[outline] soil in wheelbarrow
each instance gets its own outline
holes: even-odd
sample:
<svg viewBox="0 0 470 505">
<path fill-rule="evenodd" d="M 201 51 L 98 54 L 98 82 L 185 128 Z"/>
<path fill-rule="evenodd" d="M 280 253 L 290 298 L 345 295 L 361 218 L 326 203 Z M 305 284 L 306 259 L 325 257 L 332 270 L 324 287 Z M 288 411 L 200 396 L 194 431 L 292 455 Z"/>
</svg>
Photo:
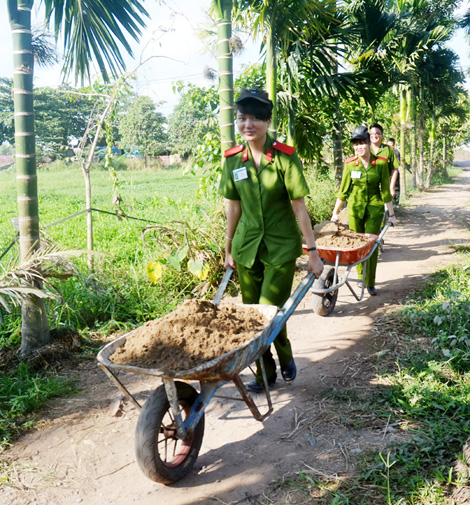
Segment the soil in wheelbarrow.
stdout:
<svg viewBox="0 0 470 505">
<path fill-rule="evenodd" d="M 128 336 L 124 346 L 120 347 L 109 359 L 116 364 L 123 364 L 148 368 L 155 368 L 169 374 L 190 369 L 239 347 L 250 340 L 266 326 L 268 320 L 259 311 L 251 307 L 236 305 L 230 305 L 219 307 L 209 301 L 199 300 L 187 300 L 174 311 L 163 318 L 147 322 Z"/>
<path fill-rule="evenodd" d="M 329 221 L 325 221 L 314 226 L 314 232 L 316 245 L 320 247 L 329 247 L 337 249 L 355 249 L 363 246 L 370 242 L 370 238 L 364 235 L 349 229 L 348 225 Z"/>
</svg>

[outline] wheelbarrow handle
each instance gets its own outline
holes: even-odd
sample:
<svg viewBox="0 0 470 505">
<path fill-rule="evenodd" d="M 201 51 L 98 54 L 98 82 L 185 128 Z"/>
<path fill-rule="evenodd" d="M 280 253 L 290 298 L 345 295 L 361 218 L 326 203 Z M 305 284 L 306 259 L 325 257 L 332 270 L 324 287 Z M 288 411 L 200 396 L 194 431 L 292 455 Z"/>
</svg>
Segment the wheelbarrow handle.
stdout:
<svg viewBox="0 0 470 505">
<path fill-rule="evenodd" d="M 216 305 L 219 305 L 221 301 L 226 288 L 231 277 L 233 272 L 233 268 L 230 267 L 226 269 L 226 270 L 223 277 L 218 289 L 212 302 Z"/>
<path fill-rule="evenodd" d="M 291 315 L 309 290 L 316 278 L 314 273 L 310 271 L 303 279 L 292 295 L 280 309 L 275 317 L 270 322 L 265 331 L 269 332 L 268 345 L 270 345 L 275 339 Z"/>
</svg>

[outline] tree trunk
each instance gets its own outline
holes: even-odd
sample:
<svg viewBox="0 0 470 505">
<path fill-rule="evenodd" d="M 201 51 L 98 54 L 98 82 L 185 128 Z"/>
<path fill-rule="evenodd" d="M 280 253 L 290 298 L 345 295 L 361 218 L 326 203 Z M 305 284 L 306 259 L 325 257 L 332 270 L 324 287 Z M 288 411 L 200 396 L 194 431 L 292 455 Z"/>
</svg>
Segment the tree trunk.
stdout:
<svg viewBox="0 0 470 505">
<path fill-rule="evenodd" d="M 443 135 L 443 146 L 442 155 L 443 169 L 446 174 L 447 171 L 447 143 L 445 135 Z"/>
<path fill-rule="evenodd" d="M 417 188 L 418 175 L 417 174 L 417 147 L 416 122 L 417 116 L 416 91 L 416 87 L 413 83 L 410 90 L 410 114 L 411 118 L 410 139 L 410 165 L 412 176 L 412 184 L 413 190 Z"/>
<path fill-rule="evenodd" d="M 233 58 L 230 45 L 230 41 L 232 34 L 231 13 L 232 7 L 232 0 L 214 0 L 214 6 L 216 10 L 217 16 L 218 50 L 219 83 L 220 116 L 219 118 L 222 154 L 227 149 L 233 146 L 235 142 L 234 125 L 234 121 L 233 62 Z"/>
<path fill-rule="evenodd" d="M 333 135 L 332 133 L 333 145 L 334 170 L 335 178 L 335 190 L 339 190 L 341 183 L 343 168 L 343 155 L 342 136 L 341 115 L 338 98 L 335 105 L 336 111 L 333 123 Z"/>
<path fill-rule="evenodd" d="M 13 52 L 14 66 L 13 87 L 15 136 L 17 193 L 18 208 L 20 256 L 21 260 L 27 259 L 30 254 L 39 249 L 40 243 L 35 141 L 34 124 L 33 83 L 34 58 L 31 40 L 31 10 L 33 1 L 7 1 L 13 44 Z M 33 296 L 29 296 L 24 299 L 22 307 L 22 327 L 21 331 L 22 339 L 20 351 L 21 356 L 25 356 L 52 342 L 44 301 Z"/>
<path fill-rule="evenodd" d="M 428 170 L 427 171 L 425 185 L 425 189 L 428 190 L 431 185 L 431 178 L 434 171 L 435 163 L 435 144 L 436 124 L 437 122 L 435 113 L 433 109 L 431 117 L 431 126 L 429 144 L 430 142 L 430 149 Z"/>
<path fill-rule="evenodd" d="M 406 88 L 402 87 L 400 91 L 400 156 L 401 160 L 400 165 L 400 198 L 399 202 L 402 206 L 405 202 L 406 198 L 406 159 L 405 161 L 406 151 L 405 147 L 406 141 L 406 113 L 407 109 L 406 92 Z"/>
<path fill-rule="evenodd" d="M 420 191 L 424 191 L 424 147 L 425 127 L 424 110 L 424 106 L 423 89 L 421 88 L 419 93 L 420 99 L 419 111 L 418 122 L 418 149 L 419 153 L 418 178 L 417 183 Z"/>
<path fill-rule="evenodd" d="M 266 37 L 266 85 L 268 94 L 274 105 L 271 124 L 269 131 L 276 137 L 278 124 L 277 105 L 277 64 L 275 42 L 273 31 L 270 28 L 270 30 Z"/>
</svg>

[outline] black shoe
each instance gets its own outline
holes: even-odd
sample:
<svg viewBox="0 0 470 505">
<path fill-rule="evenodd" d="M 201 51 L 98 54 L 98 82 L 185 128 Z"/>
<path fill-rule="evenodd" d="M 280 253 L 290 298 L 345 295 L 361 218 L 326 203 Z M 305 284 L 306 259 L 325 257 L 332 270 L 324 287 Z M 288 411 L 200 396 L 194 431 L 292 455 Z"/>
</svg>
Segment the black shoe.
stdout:
<svg viewBox="0 0 470 505">
<path fill-rule="evenodd" d="M 246 385 L 246 389 L 251 392 L 258 393 L 265 391 L 263 387 L 256 379 Z M 268 387 L 271 388 L 275 385 L 277 376 L 277 374 L 274 374 L 273 376 L 268 379 Z"/>
<path fill-rule="evenodd" d="M 281 367 L 281 373 L 284 380 L 284 381 L 288 383 L 294 381 L 294 378 L 295 380 L 297 374 L 297 370 L 294 359 L 292 359 L 290 363 L 286 366 L 285 367 Z"/>
<path fill-rule="evenodd" d="M 376 296 L 377 295 L 377 291 L 375 287 L 367 287 L 367 289 L 368 293 L 372 296 Z"/>
</svg>

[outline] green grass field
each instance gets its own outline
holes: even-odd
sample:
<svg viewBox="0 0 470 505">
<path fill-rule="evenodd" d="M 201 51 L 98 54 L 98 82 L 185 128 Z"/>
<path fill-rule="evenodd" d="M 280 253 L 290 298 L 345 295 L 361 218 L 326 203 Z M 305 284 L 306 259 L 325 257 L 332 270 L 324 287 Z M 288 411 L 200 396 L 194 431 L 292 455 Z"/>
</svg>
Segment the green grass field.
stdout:
<svg viewBox="0 0 470 505">
<path fill-rule="evenodd" d="M 122 199 L 122 207 L 127 215 L 161 223 L 166 223 L 175 219 L 184 219 L 186 213 L 190 213 L 198 183 L 197 177 L 183 174 L 183 169 L 163 169 L 155 171 L 118 172 L 118 192 Z M 55 222 L 85 209 L 85 187 L 84 178 L 78 166 L 65 169 L 39 169 L 38 174 L 38 184 L 40 223 L 43 228 Z M 119 221 L 113 216 L 95 213 L 95 246 L 97 250 L 112 252 L 117 244 L 122 244 L 122 238 L 131 234 L 139 234 L 145 222 L 127 220 Z M 11 169 L 0 173 L 0 193 L 2 197 L 2 218 L 0 222 L 0 244 L 6 245 L 15 235 L 11 219 L 17 216 L 15 172 Z M 82 215 L 64 223 L 47 229 L 47 233 L 56 241 L 65 247 L 85 248 L 86 244 L 86 216 Z M 116 211 L 113 203 L 113 183 L 107 171 L 99 170 L 92 170 L 91 178 L 93 207 L 110 212 Z"/>
</svg>

